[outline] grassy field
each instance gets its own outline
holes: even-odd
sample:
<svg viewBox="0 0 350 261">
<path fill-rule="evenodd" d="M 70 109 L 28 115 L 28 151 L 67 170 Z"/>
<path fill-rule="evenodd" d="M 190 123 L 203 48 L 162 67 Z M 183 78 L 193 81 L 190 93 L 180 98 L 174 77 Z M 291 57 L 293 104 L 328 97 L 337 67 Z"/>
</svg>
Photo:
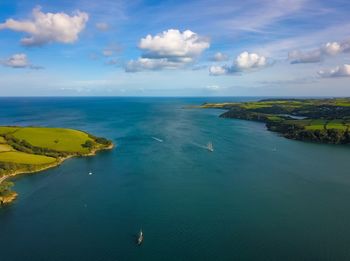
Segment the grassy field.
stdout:
<svg viewBox="0 0 350 261">
<path fill-rule="evenodd" d="M 333 120 L 326 125 L 326 128 L 329 129 L 339 129 L 345 131 L 349 128 L 348 127 L 344 122 L 343 120 L 339 120 L 335 119 L 337 120 Z"/>
<path fill-rule="evenodd" d="M 40 165 L 53 163 L 57 160 L 55 158 L 39 155 L 30 154 L 16 151 L 12 151 L 8 152 L 0 152 L 0 161 L 3 162 L 7 162 L 23 164 L 38 165 Z"/>
<path fill-rule="evenodd" d="M 320 119 L 321 120 L 317 119 L 318 120 L 312 120 L 309 125 L 305 126 L 305 129 L 310 130 L 321 130 L 325 129 L 325 125 L 327 124 L 327 121 Z"/>
<path fill-rule="evenodd" d="M 61 158 L 71 155 L 85 155 L 96 149 L 101 149 L 107 146 L 100 143 L 100 140 L 94 137 L 89 137 L 89 134 L 81 131 L 71 129 L 55 128 L 33 127 L 0 127 L 0 172 L 7 171 L 1 163 L 3 162 L 8 163 L 30 165 L 40 165 L 52 163 Z"/>
<path fill-rule="evenodd" d="M 0 135 L 1 135 L 13 132 L 17 130 L 18 129 L 17 127 L 13 127 L 1 126 L 0 129 Z"/>
<path fill-rule="evenodd" d="M 0 152 L 13 151 L 14 150 L 10 145 L 6 144 L 0 144 Z"/>
<path fill-rule="evenodd" d="M 87 153 L 88 149 L 81 146 L 83 144 L 88 140 L 93 141 L 86 133 L 79 131 L 70 129 L 54 128 L 42 128 L 34 127 L 16 128 L 0 127 L 0 133 L 7 133 L 11 132 L 14 137 L 20 140 L 25 140 L 34 146 L 51 149 L 57 151 L 66 152 Z"/>
</svg>

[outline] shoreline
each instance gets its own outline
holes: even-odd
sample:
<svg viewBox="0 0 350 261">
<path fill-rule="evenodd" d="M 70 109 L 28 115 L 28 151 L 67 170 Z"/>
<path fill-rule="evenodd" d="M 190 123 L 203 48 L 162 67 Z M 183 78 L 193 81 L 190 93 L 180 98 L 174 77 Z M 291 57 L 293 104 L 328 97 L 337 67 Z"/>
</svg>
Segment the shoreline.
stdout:
<svg viewBox="0 0 350 261">
<path fill-rule="evenodd" d="M 87 154 L 81 155 L 71 155 L 64 157 L 60 158 L 55 162 L 51 164 L 45 165 L 37 169 L 32 171 L 24 170 L 19 170 L 12 173 L 4 176 L 0 178 L 0 184 L 6 180 L 10 178 L 13 178 L 20 175 L 30 174 L 42 172 L 42 171 L 46 170 L 60 166 L 63 162 L 71 158 L 76 157 L 89 157 L 94 156 L 99 152 L 106 150 L 112 150 L 115 146 L 113 143 L 107 147 L 97 148 L 93 150 Z M 6 202 L 6 204 L 10 203 L 15 200 L 18 194 L 16 192 L 12 192 L 17 194 Z"/>
</svg>

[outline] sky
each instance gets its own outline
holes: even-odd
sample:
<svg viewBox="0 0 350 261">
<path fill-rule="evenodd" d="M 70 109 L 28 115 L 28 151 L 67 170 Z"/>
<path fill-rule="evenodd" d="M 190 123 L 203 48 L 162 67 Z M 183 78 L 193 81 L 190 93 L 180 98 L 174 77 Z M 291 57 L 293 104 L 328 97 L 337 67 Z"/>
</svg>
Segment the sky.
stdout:
<svg viewBox="0 0 350 261">
<path fill-rule="evenodd" d="M 0 96 L 350 96 L 350 1 L 346 0 L 197 0 L 179 1 L 103 0 L 59 0 L 0 0 Z"/>
</svg>

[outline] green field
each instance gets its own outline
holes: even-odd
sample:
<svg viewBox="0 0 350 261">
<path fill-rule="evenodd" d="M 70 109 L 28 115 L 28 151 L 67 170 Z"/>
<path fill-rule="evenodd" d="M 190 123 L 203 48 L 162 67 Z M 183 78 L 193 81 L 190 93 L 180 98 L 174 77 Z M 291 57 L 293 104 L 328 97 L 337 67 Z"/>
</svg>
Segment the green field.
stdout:
<svg viewBox="0 0 350 261">
<path fill-rule="evenodd" d="M 9 152 L 1 152 L 0 155 L 0 161 L 3 162 L 8 162 L 21 164 L 40 165 L 53 163 L 57 160 L 55 158 L 39 155 L 35 155 L 16 151 L 13 151 Z"/>
<path fill-rule="evenodd" d="M 328 129 L 339 129 L 345 131 L 348 129 L 348 125 L 343 121 L 345 120 L 333 120 L 327 124 L 326 127 Z"/>
<path fill-rule="evenodd" d="M 14 150 L 10 145 L 6 144 L 0 144 L 0 152 L 13 151 Z"/>
<path fill-rule="evenodd" d="M 327 121 L 323 120 L 312 120 L 309 125 L 305 126 L 305 129 L 310 130 L 324 130 L 325 128 L 326 123 L 327 125 Z"/>
<path fill-rule="evenodd" d="M 17 130 L 18 129 L 17 127 L 13 127 L 1 126 L 0 129 L 0 135 L 1 135 L 13 132 Z"/>
<path fill-rule="evenodd" d="M 34 127 L 9 127 L 5 126 L 0 128 L 0 173 L 6 173 L 15 169 L 24 167 L 22 165 L 39 165 L 52 163 L 62 158 L 69 156 L 76 156 L 85 155 L 96 150 L 102 149 L 110 145 L 112 143 L 105 139 L 91 136 L 87 133 L 78 130 L 58 128 Z M 13 163 L 11 168 L 8 163 Z M 1 164 L 2 162 L 6 162 L 7 164 Z"/>
<path fill-rule="evenodd" d="M 46 148 L 51 149 L 57 151 L 87 153 L 88 149 L 81 146 L 83 144 L 88 140 L 93 141 L 86 133 L 79 131 L 70 129 L 54 128 L 45 128 L 28 127 L 24 128 L 20 128 L 12 134 L 14 137 L 21 140 L 25 140 L 34 146 Z"/>
</svg>

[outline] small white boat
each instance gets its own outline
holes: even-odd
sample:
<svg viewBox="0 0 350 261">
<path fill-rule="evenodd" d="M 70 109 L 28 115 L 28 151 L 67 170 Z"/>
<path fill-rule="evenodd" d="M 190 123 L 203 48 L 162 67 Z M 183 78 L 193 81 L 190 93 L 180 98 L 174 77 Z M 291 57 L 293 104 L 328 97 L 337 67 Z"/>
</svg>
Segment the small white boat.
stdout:
<svg viewBox="0 0 350 261">
<path fill-rule="evenodd" d="M 208 143 L 206 148 L 211 152 L 215 151 L 214 150 L 212 142 L 210 142 Z"/>
<path fill-rule="evenodd" d="M 94 173 L 90 172 L 87 174 L 91 175 Z"/>
<path fill-rule="evenodd" d="M 144 238 L 142 230 L 141 229 L 138 235 L 137 244 L 137 245 L 141 245 L 143 242 Z"/>
<path fill-rule="evenodd" d="M 151 138 L 159 142 L 163 142 L 163 140 L 156 137 L 153 137 Z"/>
</svg>

